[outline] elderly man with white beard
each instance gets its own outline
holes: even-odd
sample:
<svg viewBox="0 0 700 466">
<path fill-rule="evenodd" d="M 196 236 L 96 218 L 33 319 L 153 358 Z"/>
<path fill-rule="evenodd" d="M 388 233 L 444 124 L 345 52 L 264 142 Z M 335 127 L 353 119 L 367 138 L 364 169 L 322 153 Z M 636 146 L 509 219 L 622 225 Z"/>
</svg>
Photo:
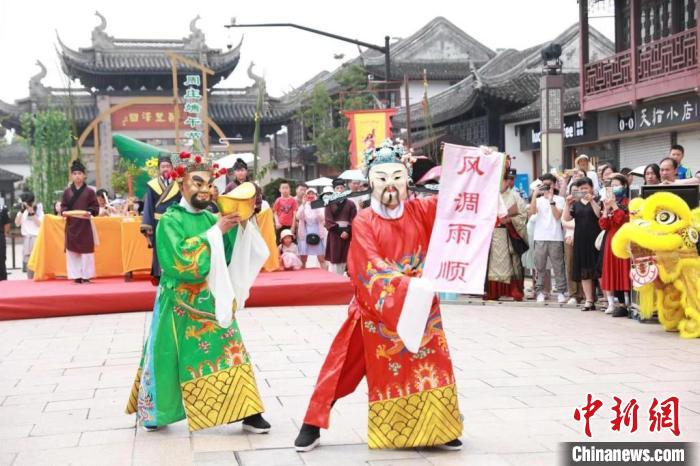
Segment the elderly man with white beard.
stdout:
<svg viewBox="0 0 700 466">
<path fill-rule="evenodd" d="M 459 409 L 454 375 L 442 323 L 438 299 L 430 282 L 421 275 L 436 214 L 437 198 L 407 200 L 411 159 L 402 147 L 387 140 L 378 148 L 365 153 L 365 170 L 369 177 L 371 192 L 371 208 L 360 211 L 353 222 L 353 237 L 348 256 L 348 274 L 354 286 L 355 294 L 350 304 L 348 317 L 335 338 L 322 368 L 295 446 L 297 451 L 308 451 L 320 444 L 320 428 L 328 428 L 331 408 L 336 401 L 354 391 L 363 377 L 367 376 L 369 401 L 368 442 L 370 448 L 397 448 L 438 447 L 451 450 L 461 449 L 462 420 Z"/>
</svg>

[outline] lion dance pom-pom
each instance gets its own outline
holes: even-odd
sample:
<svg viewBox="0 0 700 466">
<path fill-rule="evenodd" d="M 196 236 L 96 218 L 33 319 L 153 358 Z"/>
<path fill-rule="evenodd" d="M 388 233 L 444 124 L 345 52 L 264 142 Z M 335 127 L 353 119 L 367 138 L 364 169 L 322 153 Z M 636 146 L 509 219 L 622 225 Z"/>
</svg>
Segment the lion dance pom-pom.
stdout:
<svg viewBox="0 0 700 466">
<path fill-rule="evenodd" d="M 636 198 L 630 204 L 630 222 L 622 226 L 612 240 L 612 251 L 618 257 L 631 260 L 630 274 L 634 287 L 640 294 L 640 314 L 647 319 L 656 310 L 661 324 L 668 331 L 679 331 L 681 338 L 700 338 L 700 258 L 697 247 L 700 225 L 700 208 L 691 210 L 681 198 L 672 193 L 659 192 L 646 199 Z"/>
</svg>

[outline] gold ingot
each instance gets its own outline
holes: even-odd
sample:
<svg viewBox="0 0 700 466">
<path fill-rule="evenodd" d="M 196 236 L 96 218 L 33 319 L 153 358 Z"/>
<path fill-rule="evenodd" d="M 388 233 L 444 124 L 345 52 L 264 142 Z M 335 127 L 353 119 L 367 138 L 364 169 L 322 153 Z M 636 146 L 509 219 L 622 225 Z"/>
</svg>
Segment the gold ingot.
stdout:
<svg viewBox="0 0 700 466">
<path fill-rule="evenodd" d="M 247 220 L 253 216 L 255 207 L 256 186 L 250 182 L 244 182 L 232 191 L 223 195 L 219 195 L 216 202 L 220 212 L 224 216 L 234 213 L 238 213 L 242 220 Z"/>
</svg>

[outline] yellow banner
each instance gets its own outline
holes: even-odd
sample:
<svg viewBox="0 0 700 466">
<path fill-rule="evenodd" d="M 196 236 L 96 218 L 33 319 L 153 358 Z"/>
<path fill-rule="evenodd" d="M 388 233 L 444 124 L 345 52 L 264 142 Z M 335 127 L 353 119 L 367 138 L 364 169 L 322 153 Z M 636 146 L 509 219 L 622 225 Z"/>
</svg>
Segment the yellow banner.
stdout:
<svg viewBox="0 0 700 466">
<path fill-rule="evenodd" d="M 386 139 L 392 137 L 390 117 L 395 114 L 395 109 L 380 110 L 352 111 L 344 112 L 349 121 L 350 154 L 352 168 L 360 168 L 364 160 L 364 152 L 369 149 L 377 146 Z"/>
</svg>

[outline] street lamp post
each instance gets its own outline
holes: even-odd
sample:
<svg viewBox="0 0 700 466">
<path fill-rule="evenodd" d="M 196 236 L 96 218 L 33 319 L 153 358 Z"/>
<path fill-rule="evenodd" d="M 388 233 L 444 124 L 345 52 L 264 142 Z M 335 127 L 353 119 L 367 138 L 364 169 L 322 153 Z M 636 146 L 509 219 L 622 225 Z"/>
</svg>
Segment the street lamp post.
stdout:
<svg viewBox="0 0 700 466">
<path fill-rule="evenodd" d="M 385 55 L 385 80 L 390 81 L 390 37 L 385 35 L 385 45 L 381 46 L 354 39 L 308 27 L 292 23 L 265 23 L 243 24 L 235 24 L 235 17 L 231 24 L 223 26 L 227 28 L 232 28 L 279 27 L 290 27 L 295 28 L 316 34 L 321 35 L 368 48 L 373 50 L 377 50 Z"/>
<path fill-rule="evenodd" d="M 564 135 L 563 112 L 564 77 L 561 73 L 562 63 L 560 59 L 561 53 L 561 45 L 553 43 L 543 48 L 541 52 L 544 63 L 543 74 L 540 81 L 541 101 L 540 143 L 542 172 L 550 172 L 554 170 L 561 173 L 563 165 Z"/>
</svg>

